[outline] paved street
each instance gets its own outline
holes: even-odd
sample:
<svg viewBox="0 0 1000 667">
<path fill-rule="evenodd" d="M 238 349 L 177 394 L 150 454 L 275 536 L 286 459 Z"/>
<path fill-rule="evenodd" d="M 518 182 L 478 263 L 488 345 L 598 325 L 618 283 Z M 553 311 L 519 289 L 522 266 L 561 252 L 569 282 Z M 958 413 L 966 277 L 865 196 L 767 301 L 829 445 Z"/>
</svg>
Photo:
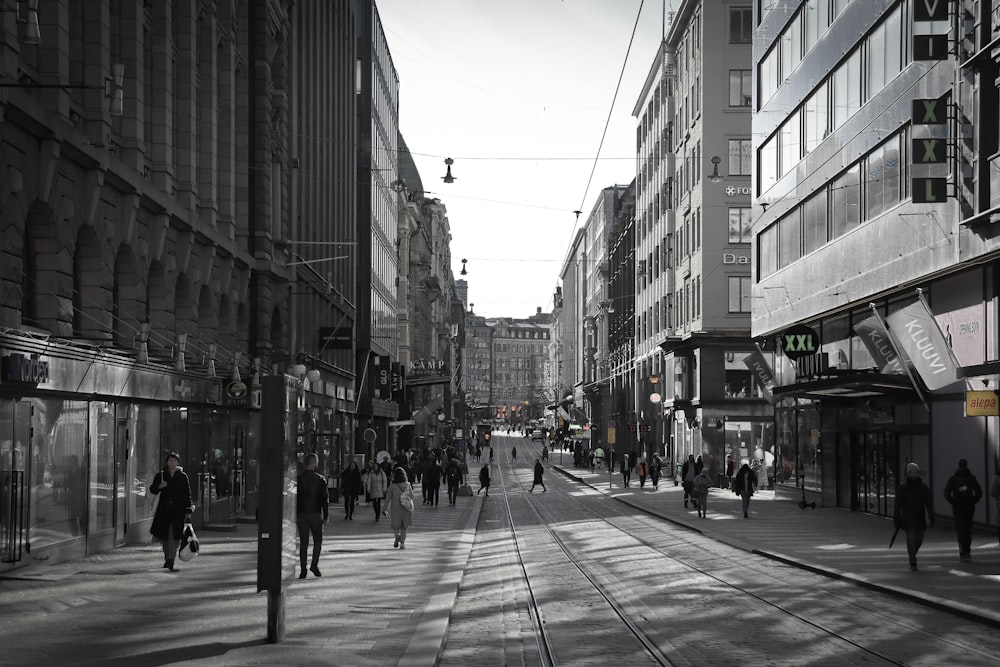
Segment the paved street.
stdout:
<svg viewBox="0 0 1000 667">
<path fill-rule="evenodd" d="M 345 521 L 339 508 L 332 510 L 321 567 L 324 577 L 293 582 L 288 594 L 287 639 L 278 645 L 265 643 L 266 596 L 255 592 L 255 526 L 242 523 L 237 533 L 202 533 L 203 555 L 174 575 L 159 568 L 163 561 L 157 546 L 130 547 L 65 563 L 16 571 L 0 579 L 0 665 L 124 665 L 128 664 L 261 665 L 431 665 L 443 654 L 442 664 L 469 664 L 461 655 L 484 645 L 523 664 L 535 664 L 530 617 L 519 604 L 525 592 L 514 567 L 496 487 L 490 497 L 460 497 L 457 506 L 419 507 L 406 552 L 393 550 L 388 523 L 374 521 L 369 508 L 360 506 L 353 521 Z M 951 530 L 943 526 L 930 531 L 921 554 L 921 571 L 910 573 L 902 544 L 886 549 L 892 524 L 884 519 L 837 509 L 800 510 L 794 501 L 775 499 L 773 492 L 762 492 L 751 502 L 751 519 L 740 518 L 738 500 L 726 491 L 712 492 L 707 520 L 684 508 L 681 489 L 668 482 L 659 489 L 621 488 L 616 474 L 608 492 L 608 476 L 559 464 L 559 453 L 554 453 L 546 478 L 551 487 L 560 473 L 590 485 L 589 494 L 607 494 L 618 503 L 651 512 L 734 547 L 959 612 L 1000 626 L 1000 550 L 993 535 L 977 533 L 971 563 L 959 563 Z M 530 480 L 528 462 L 538 448 L 518 441 L 519 462 L 513 471 L 503 470 L 509 484 Z M 470 605 L 458 591 L 473 588 L 477 600 Z M 445 648 L 450 618 L 452 643 Z"/>
</svg>

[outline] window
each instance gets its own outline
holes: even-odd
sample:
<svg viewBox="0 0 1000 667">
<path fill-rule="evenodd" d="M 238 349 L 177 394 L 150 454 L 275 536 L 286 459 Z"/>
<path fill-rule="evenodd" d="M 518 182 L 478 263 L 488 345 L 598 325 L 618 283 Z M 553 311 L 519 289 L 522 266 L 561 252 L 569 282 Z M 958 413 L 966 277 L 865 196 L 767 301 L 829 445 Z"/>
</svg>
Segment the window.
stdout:
<svg viewBox="0 0 1000 667">
<path fill-rule="evenodd" d="M 762 59 L 759 68 L 759 93 L 760 95 L 759 106 L 767 102 L 777 90 L 779 82 L 778 63 L 778 49 L 774 48 Z"/>
<path fill-rule="evenodd" d="M 901 198 L 901 182 L 900 135 L 896 135 L 871 152 L 866 159 L 867 174 L 865 178 L 866 194 L 865 200 L 867 205 L 866 219 L 874 218 L 898 203 Z"/>
<path fill-rule="evenodd" d="M 759 176 L 758 193 L 762 194 L 772 187 L 776 183 L 778 176 L 778 135 L 776 134 L 769 139 L 760 149 L 760 157 Z"/>
<path fill-rule="evenodd" d="M 728 280 L 728 292 L 729 313 L 750 313 L 751 296 L 750 292 L 751 286 L 751 278 L 748 276 L 730 276 Z"/>
<path fill-rule="evenodd" d="M 729 105 L 747 107 L 751 106 L 752 100 L 751 75 L 751 70 L 729 70 Z"/>
<path fill-rule="evenodd" d="M 730 20 L 730 44 L 747 44 L 751 43 L 752 33 L 752 7 L 732 7 L 729 12 Z"/>
<path fill-rule="evenodd" d="M 804 256 L 823 246 L 827 241 L 827 190 L 822 189 L 803 204 L 802 210 L 802 252 Z"/>
<path fill-rule="evenodd" d="M 749 398 L 754 397 L 752 393 L 752 378 L 749 370 L 742 360 L 747 356 L 747 351 L 725 351 L 725 379 L 724 388 L 725 398 Z"/>
<path fill-rule="evenodd" d="M 860 223 L 860 192 L 859 165 L 855 164 L 842 175 L 832 182 L 830 196 L 831 203 L 830 212 L 830 240 L 834 239 L 842 235 Z"/>
<path fill-rule="evenodd" d="M 783 176 L 789 172 L 799 161 L 801 156 L 800 120 L 800 113 L 796 110 L 786 121 L 781 127 L 780 131 L 781 145 L 781 155 L 779 173 Z"/>
<path fill-rule="evenodd" d="M 752 167 L 752 143 L 750 139 L 729 139 L 729 175 L 750 175 Z"/>
<path fill-rule="evenodd" d="M 815 149 L 826 137 L 828 133 L 828 105 L 827 86 L 824 82 L 806 102 L 802 110 L 804 117 L 804 133 L 803 142 L 806 154 Z"/>
<path fill-rule="evenodd" d="M 860 108 L 862 95 L 861 68 L 861 58 L 860 51 L 855 51 L 834 73 L 832 98 L 834 103 L 833 108 L 834 127 L 838 128 Z"/>
<path fill-rule="evenodd" d="M 751 240 L 751 208 L 747 207 L 729 207 L 729 243 L 749 243 Z"/>
<path fill-rule="evenodd" d="M 792 212 L 781 219 L 778 224 L 779 228 L 778 247 L 778 266 L 782 268 L 798 260 L 801 256 L 801 209 L 795 208 Z"/>
<path fill-rule="evenodd" d="M 777 250 L 778 228 L 778 224 L 773 224 L 763 231 L 758 237 L 757 251 L 758 253 L 758 277 L 763 278 L 769 276 L 777 271 Z"/>
</svg>

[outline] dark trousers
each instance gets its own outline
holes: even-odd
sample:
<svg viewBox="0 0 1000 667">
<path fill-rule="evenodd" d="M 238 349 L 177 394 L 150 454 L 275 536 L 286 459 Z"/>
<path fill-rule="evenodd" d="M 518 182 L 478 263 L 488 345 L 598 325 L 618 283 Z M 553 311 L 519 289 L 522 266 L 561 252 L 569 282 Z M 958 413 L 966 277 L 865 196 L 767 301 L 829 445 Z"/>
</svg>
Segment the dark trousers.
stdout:
<svg viewBox="0 0 1000 667">
<path fill-rule="evenodd" d="M 424 499 L 427 504 L 433 505 L 437 505 L 439 500 L 439 494 L 440 484 L 435 484 L 437 485 L 423 487 Z"/>
<path fill-rule="evenodd" d="M 348 518 L 352 517 L 358 498 L 357 494 L 346 493 L 344 502 L 345 514 Z"/>
<path fill-rule="evenodd" d="M 623 484 L 625 487 L 629 487 L 630 481 L 630 471 L 626 471 L 621 472 L 623 479 Z"/>
<path fill-rule="evenodd" d="M 960 556 L 971 556 L 972 526 L 974 508 L 969 509 L 953 507 L 953 516 L 955 523 Z"/>
<path fill-rule="evenodd" d="M 323 518 L 321 513 L 306 513 L 297 515 L 297 520 L 300 544 L 299 554 L 301 570 L 306 571 L 309 539 L 311 533 L 313 541 L 313 548 L 311 566 L 317 568 L 322 544 Z"/>
<path fill-rule="evenodd" d="M 916 557 L 924 539 L 924 530 L 914 530 L 906 530 L 906 537 L 907 551 L 910 565 L 915 566 L 917 562 Z"/>
<path fill-rule="evenodd" d="M 381 504 L 382 498 L 378 498 L 372 497 L 371 502 L 374 510 L 375 520 L 378 521 L 381 513 Z"/>
<path fill-rule="evenodd" d="M 449 503 L 455 504 L 459 487 L 459 482 L 448 482 L 448 493 Z"/>
</svg>

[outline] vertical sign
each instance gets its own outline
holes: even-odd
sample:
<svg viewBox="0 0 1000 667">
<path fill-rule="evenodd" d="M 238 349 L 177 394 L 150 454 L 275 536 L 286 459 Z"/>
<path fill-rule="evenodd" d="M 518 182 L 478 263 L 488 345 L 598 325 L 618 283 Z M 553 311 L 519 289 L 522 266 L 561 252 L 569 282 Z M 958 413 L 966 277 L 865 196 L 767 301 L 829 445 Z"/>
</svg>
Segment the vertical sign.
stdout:
<svg viewBox="0 0 1000 667">
<path fill-rule="evenodd" d="M 947 111 L 949 104 L 950 92 L 940 97 L 933 99 L 912 99 L 912 122 L 915 132 L 919 127 L 930 128 L 946 126 L 948 120 Z M 938 137 L 914 137 L 912 141 L 912 161 L 913 165 L 930 164 L 942 164 L 946 162 L 948 146 L 952 140 Z M 943 203 L 947 197 L 947 178 L 937 177 L 914 177 L 911 181 L 912 202 L 917 203 Z M 937 0 L 944 6 L 944 0 Z M 919 5 L 926 0 L 918 0 Z"/>
</svg>

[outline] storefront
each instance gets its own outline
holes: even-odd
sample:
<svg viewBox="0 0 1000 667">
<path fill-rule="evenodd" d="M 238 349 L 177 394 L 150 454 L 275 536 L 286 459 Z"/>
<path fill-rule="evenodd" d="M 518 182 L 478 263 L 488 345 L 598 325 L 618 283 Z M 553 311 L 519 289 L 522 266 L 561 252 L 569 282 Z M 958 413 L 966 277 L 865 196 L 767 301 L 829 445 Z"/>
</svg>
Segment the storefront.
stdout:
<svg viewBox="0 0 1000 667">
<path fill-rule="evenodd" d="M 197 526 L 210 521 L 227 521 L 256 509 L 259 417 L 249 400 L 243 405 L 223 405 L 223 383 L 218 379 L 143 365 L 95 346 L 81 347 L 6 334 L 0 336 L 0 562 L 0 571 L 44 561 L 50 563 L 146 540 L 153 503 L 147 489 L 169 450 L 178 452 L 191 481 Z"/>
</svg>

